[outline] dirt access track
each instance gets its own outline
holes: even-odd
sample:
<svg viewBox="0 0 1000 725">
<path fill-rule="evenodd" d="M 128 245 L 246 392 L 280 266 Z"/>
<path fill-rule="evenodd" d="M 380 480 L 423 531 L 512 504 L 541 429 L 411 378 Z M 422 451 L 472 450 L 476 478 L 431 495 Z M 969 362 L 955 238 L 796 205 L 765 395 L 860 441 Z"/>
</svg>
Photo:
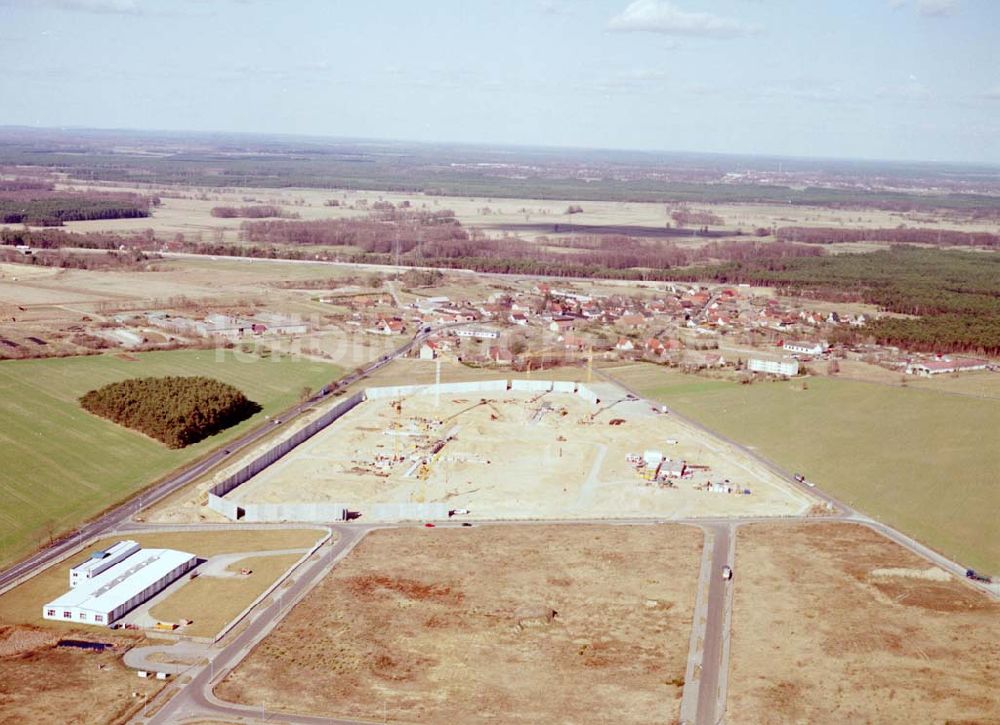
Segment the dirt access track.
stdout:
<svg viewBox="0 0 1000 725">
<path fill-rule="evenodd" d="M 647 402 L 626 399 L 626 393 L 615 385 L 603 383 L 592 385 L 602 401 L 597 406 L 571 393 L 536 393 L 508 390 L 441 394 L 439 402 L 433 394 L 368 400 L 230 494 L 238 503 L 335 502 L 361 512 L 366 521 L 377 519 L 371 512 L 373 504 L 441 503 L 452 509 L 468 509 L 473 519 L 519 518 L 584 519 L 611 517 L 658 517 L 795 515 L 805 513 L 811 500 L 745 453 L 668 415 L 654 413 Z M 670 488 L 647 484 L 626 460 L 627 453 L 642 454 L 647 449 L 658 450 L 669 458 L 696 466 L 691 477 L 679 480 Z M 714 493 L 696 487 L 729 479 L 734 489 L 749 489 L 752 494 Z M 448 442 L 435 454 L 435 444 L 445 438 Z M 376 464 L 388 459 L 398 462 L 379 468 Z M 428 462 L 424 469 L 414 462 L 421 457 Z"/>
<path fill-rule="evenodd" d="M 678 718 L 703 538 L 699 529 L 682 525 L 602 526 L 525 525 L 426 529 L 410 528 L 372 531 L 215 690 L 222 699 L 253 705 L 266 702 L 269 710 L 378 720 L 415 722 L 630 723 L 672 722 Z"/>
<path fill-rule="evenodd" d="M 738 529 L 734 584 L 735 588 L 727 721 L 735 723 L 788 722 L 1000 722 L 1000 605 L 863 525 L 834 523 L 796 525 L 754 524 Z"/>
</svg>

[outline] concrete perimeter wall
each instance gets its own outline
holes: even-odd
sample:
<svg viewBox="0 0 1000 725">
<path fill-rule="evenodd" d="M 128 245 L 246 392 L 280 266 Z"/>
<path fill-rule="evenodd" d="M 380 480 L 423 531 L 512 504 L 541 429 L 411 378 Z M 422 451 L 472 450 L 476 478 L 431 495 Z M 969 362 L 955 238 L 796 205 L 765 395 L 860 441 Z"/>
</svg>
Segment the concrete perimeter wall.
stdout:
<svg viewBox="0 0 1000 725">
<path fill-rule="evenodd" d="M 597 404 L 599 401 L 599 397 L 592 390 L 581 384 L 582 385 L 577 386 L 576 394 L 583 399 L 592 404 Z"/>
<path fill-rule="evenodd" d="M 212 510 L 217 512 L 229 519 L 234 521 L 238 520 L 238 507 L 236 503 L 210 492 L 208 496 L 208 507 Z"/>
<path fill-rule="evenodd" d="M 415 395 L 427 395 L 434 394 L 438 386 L 434 384 L 420 385 L 381 387 L 368 388 L 365 392 L 366 399 L 373 400 Z M 508 390 L 508 380 L 498 380 L 478 381 L 454 383 L 442 383 L 439 389 L 441 393 L 499 392 Z"/>
<path fill-rule="evenodd" d="M 345 520 L 348 507 L 342 503 L 312 502 L 308 503 L 268 503 L 244 504 L 240 506 L 244 512 L 243 520 L 249 522 L 298 522 L 341 521 Z"/>
<path fill-rule="evenodd" d="M 545 380 L 524 380 L 516 379 L 511 381 L 511 391 L 517 391 L 540 392 L 548 392 L 553 390 L 553 382 Z"/>
<path fill-rule="evenodd" d="M 238 504 L 223 497 L 263 470 L 364 401 L 435 393 L 437 385 L 373 387 L 345 399 L 311 423 L 209 489 L 208 507 L 229 519 L 250 522 L 318 522 L 344 520 L 349 504 L 319 502 L 253 503 Z M 566 381 L 536 380 L 495 380 L 440 384 L 439 393 L 460 394 L 514 391 L 574 393 L 591 404 L 598 403 L 598 395 L 584 385 Z M 372 505 L 372 517 L 379 520 L 393 519 L 399 520 L 444 519 L 448 514 L 448 506 L 441 503 L 384 503 Z"/>
<path fill-rule="evenodd" d="M 447 504 L 443 503 L 383 503 L 371 505 L 371 516 L 377 520 L 412 520 L 435 519 L 447 519 L 449 509 Z"/>
<path fill-rule="evenodd" d="M 365 399 L 363 393 L 358 393 L 343 400 L 331 409 L 287 439 L 278 443 L 272 448 L 209 489 L 210 493 L 219 496 L 224 496 L 238 486 L 256 475 L 308 439 L 355 407 Z"/>
</svg>

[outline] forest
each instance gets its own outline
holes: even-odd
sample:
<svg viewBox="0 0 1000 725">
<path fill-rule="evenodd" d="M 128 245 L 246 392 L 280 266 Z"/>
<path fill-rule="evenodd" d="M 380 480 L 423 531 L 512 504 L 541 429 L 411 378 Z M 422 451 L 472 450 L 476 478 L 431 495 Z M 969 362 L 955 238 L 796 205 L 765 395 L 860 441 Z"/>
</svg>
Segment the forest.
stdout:
<svg viewBox="0 0 1000 725">
<path fill-rule="evenodd" d="M 158 204 L 160 199 L 126 192 L 85 192 L 55 191 L 50 186 L 43 188 L 44 184 L 14 180 L 8 184 L 11 188 L 0 187 L 0 224 L 23 224 L 35 226 L 60 226 L 66 222 L 75 221 L 102 220 L 125 218 L 142 218 L 150 216 L 150 207 Z"/>
<path fill-rule="evenodd" d="M 813 244 L 835 244 L 866 241 L 874 241 L 907 244 L 919 244 L 941 246 L 957 246 L 1000 247 L 1000 235 L 983 232 L 964 232 L 950 229 L 932 228 L 915 228 L 902 226 L 894 228 L 846 228 L 824 227 L 781 227 L 776 230 L 777 240 Z"/>
<path fill-rule="evenodd" d="M 181 448 L 199 441 L 248 418 L 261 410 L 259 405 L 247 399 L 243 393 L 231 385 L 203 376 L 180 377 L 169 376 L 157 378 L 135 378 L 116 382 L 88 392 L 80 398 L 80 404 L 85 410 L 121 425 L 138 431 L 165 444 L 171 448 Z"/>
<path fill-rule="evenodd" d="M 838 301 L 862 301 L 911 317 L 901 318 L 887 317 L 871 322 L 852 335 L 858 338 L 869 337 L 880 343 L 931 352 L 960 352 L 1000 354 L 1000 255 L 920 248 L 898 245 L 886 250 L 872 253 L 833 255 L 817 257 L 743 261 L 676 271 L 677 278 L 783 287 L 788 294 Z"/>
</svg>

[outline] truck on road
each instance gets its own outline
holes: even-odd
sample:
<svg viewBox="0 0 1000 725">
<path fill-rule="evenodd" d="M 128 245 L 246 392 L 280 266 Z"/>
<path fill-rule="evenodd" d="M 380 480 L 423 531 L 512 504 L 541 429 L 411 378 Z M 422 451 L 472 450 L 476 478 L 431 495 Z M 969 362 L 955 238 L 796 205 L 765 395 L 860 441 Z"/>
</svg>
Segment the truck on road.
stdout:
<svg viewBox="0 0 1000 725">
<path fill-rule="evenodd" d="M 972 569 L 967 569 L 965 573 L 966 578 L 975 581 L 986 583 L 991 583 L 992 581 L 991 577 L 983 574 L 979 573 Z"/>
</svg>

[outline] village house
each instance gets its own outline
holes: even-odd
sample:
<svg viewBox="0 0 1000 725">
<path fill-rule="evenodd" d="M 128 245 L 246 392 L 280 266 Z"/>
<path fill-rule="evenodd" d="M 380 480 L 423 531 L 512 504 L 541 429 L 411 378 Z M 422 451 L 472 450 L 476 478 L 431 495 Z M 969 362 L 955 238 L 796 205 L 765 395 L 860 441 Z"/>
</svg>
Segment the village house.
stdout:
<svg viewBox="0 0 1000 725">
<path fill-rule="evenodd" d="M 577 318 L 562 316 L 553 318 L 549 325 L 549 330 L 553 332 L 559 332 L 573 330 L 577 322 Z"/>
<path fill-rule="evenodd" d="M 399 320 L 387 320 L 381 317 L 376 323 L 374 327 L 369 331 L 375 334 L 387 335 L 399 335 L 405 333 L 405 326 L 403 322 Z"/>
<path fill-rule="evenodd" d="M 419 359 L 424 360 L 435 360 L 438 356 L 438 345 L 433 340 L 427 340 L 421 347 L 419 351 Z"/>
</svg>

